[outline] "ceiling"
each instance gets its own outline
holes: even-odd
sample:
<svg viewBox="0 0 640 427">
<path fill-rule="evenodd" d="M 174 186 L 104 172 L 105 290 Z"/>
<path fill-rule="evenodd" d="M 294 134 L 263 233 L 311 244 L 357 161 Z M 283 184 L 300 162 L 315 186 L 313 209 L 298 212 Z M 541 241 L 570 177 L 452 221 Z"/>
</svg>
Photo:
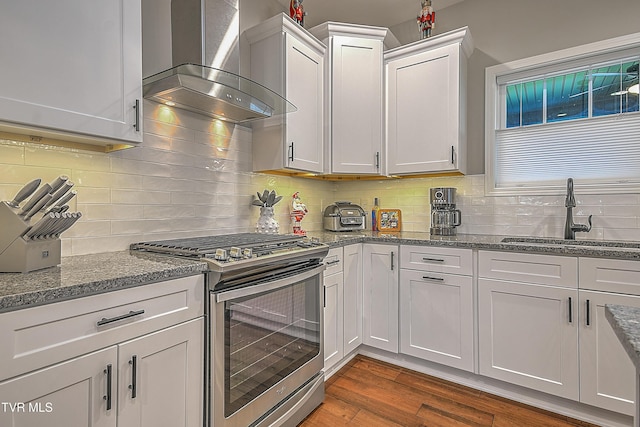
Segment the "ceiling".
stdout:
<svg viewBox="0 0 640 427">
<path fill-rule="evenodd" d="M 388 28 L 416 18 L 421 8 L 420 0 L 303 0 L 303 6 L 306 13 L 304 27 L 310 28 L 327 21 L 344 22 L 351 23 L 386 27 Z M 432 0 L 432 7 L 437 11 L 465 0 Z M 288 9 L 290 0 L 276 0 Z"/>
</svg>

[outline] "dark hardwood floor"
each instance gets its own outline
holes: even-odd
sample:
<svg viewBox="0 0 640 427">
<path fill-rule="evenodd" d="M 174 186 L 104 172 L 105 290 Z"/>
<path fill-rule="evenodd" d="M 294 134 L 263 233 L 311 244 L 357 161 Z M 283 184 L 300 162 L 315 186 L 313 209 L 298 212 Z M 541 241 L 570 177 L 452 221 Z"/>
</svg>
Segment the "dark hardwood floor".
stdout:
<svg viewBox="0 0 640 427">
<path fill-rule="evenodd" d="M 357 426 L 375 427 L 380 426 L 477 427 L 491 426 L 496 427 L 564 427 L 568 426 L 597 427 L 591 424 L 539 409 L 393 365 L 358 355 L 326 382 L 326 396 L 324 402 L 298 426 L 300 427 Z"/>
</svg>

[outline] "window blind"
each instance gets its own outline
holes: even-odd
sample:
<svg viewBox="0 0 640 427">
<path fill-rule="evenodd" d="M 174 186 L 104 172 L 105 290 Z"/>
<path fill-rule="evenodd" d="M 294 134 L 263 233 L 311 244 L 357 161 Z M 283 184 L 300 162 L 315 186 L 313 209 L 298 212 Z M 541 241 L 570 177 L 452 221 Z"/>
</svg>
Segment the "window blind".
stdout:
<svg viewBox="0 0 640 427">
<path fill-rule="evenodd" d="M 611 184 L 633 184 L 640 187 L 640 114 L 634 113 L 586 120 L 579 120 L 518 128 L 495 130 L 495 153 L 494 176 L 496 189 L 519 188 L 541 188 L 562 185 L 569 176 L 584 183 Z"/>
</svg>

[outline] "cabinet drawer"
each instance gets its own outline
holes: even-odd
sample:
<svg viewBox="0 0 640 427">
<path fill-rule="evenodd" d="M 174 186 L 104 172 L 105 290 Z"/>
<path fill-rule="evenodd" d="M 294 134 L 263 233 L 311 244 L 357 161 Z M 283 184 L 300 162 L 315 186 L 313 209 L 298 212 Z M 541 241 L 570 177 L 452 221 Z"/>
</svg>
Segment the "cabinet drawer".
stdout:
<svg viewBox="0 0 640 427">
<path fill-rule="evenodd" d="M 580 288 L 585 289 L 636 295 L 640 295 L 640 262 L 636 261 L 626 260 L 587 258 L 579 258 Z"/>
<path fill-rule="evenodd" d="M 195 318 L 204 315 L 204 275 L 197 275 L 157 283 L 6 313 L 0 315 L 0 340 L 3 344 L 0 348 L 0 381 L 28 371 L 46 366 Z"/>
<path fill-rule="evenodd" d="M 326 267 L 324 274 L 325 277 L 343 271 L 343 248 L 341 247 L 330 249 L 327 255 L 324 260 Z"/>
<path fill-rule="evenodd" d="M 472 249 L 467 249 L 421 246 L 409 246 L 403 245 L 400 249 L 400 264 L 401 268 L 442 273 L 469 275 L 473 274 Z"/>
<path fill-rule="evenodd" d="M 478 261 L 479 277 L 556 286 L 577 288 L 578 274 L 578 265 L 577 258 L 547 255 L 506 252 L 480 251 Z"/>
</svg>

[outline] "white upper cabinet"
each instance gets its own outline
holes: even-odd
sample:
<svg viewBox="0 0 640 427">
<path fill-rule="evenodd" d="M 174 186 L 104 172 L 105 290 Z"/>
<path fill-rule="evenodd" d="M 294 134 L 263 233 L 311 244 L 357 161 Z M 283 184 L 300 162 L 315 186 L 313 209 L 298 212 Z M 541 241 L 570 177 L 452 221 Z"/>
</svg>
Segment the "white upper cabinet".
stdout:
<svg viewBox="0 0 640 427">
<path fill-rule="evenodd" d="M 48 2 L 33 0 L 4 2 L 0 16 L 0 57 L 5 59 L 5 65 L 0 70 L 0 130 L 46 137 L 104 145 L 120 142 L 142 142 L 142 75 L 141 0 L 107 0 L 103 1 L 63 0 Z"/>
<path fill-rule="evenodd" d="M 467 27 L 423 40 L 385 52 L 384 57 L 386 77 L 387 103 L 386 117 L 387 137 L 388 174 L 409 174 L 443 172 L 455 172 L 466 173 L 466 75 L 467 59 L 473 50 L 473 43 Z"/>
<path fill-rule="evenodd" d="M 325 58 L 325 149 L 326 157 L 325 172 L 333 174 L 383 174 L 384 157 L 383 124 L 383 51 L 386 43 L 394 47 L 399 44 L 394 36 L 385 28 L 330 22 L 311 28 L 310 32 L 320 39 L 327 47 Z"/>
<path fill-rule="evenodd" d="M 297 111 L 252 123 L 253 133 L 253 171 L 272 171 L 279 170 L 323 173 L 323 102 L 324 86 L 323 75 L 325 46 L 285 15 L 280 14 L 248 30 L 244 34 L 250 44 L 251 72 L 251 79 L 277 92 L 297 107 Z"/>
</svg>

